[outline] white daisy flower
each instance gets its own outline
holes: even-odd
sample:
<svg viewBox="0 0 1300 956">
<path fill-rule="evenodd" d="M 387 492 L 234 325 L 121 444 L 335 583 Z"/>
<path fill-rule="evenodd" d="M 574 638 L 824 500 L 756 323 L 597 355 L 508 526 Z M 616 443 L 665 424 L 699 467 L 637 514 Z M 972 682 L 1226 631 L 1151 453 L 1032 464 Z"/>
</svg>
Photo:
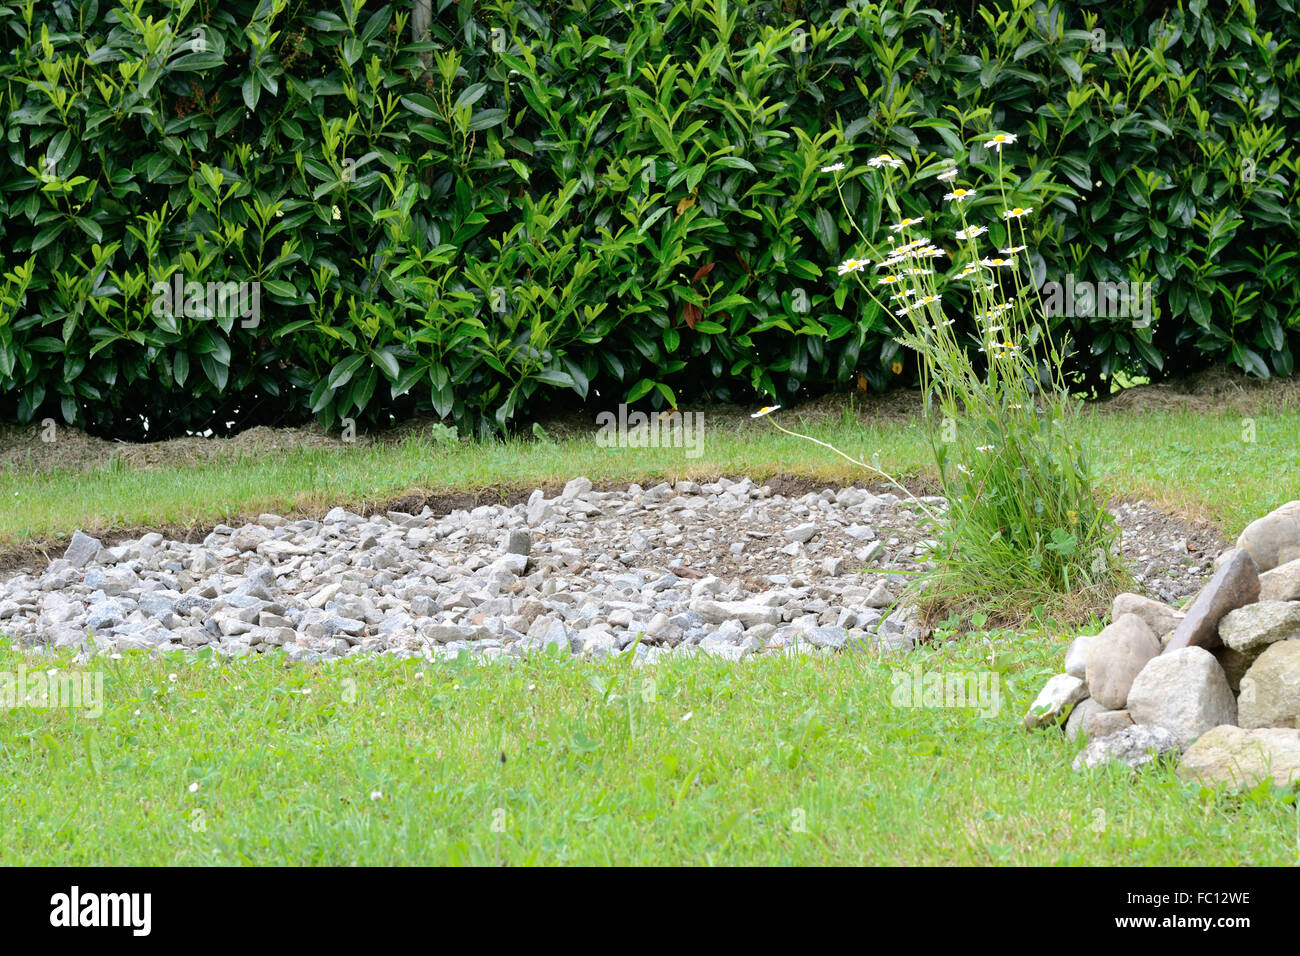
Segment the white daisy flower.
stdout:
<svg viewBox="0 0 1300 956">
<path fill-rule="evenodd" d="M 1027 247 L 1024 245 L 1013 246 L 999 250 L 1002 253 L 1008 255 L 1013 255 L 1025 250 Z"/>
<path fill-rule="evenodd" d="M 1004 219 L 1019 218 L 1033 211 L 1032 207 L 1027 208 L 1015 207 L 1005 211 L 1002 214 Z"/>
<path fill-rule="evenodd" d="M 767 406 L 759 410 L 758 412 L 751 414 L 751 418 L 755 419 L 766 416 L 780 409 L 782 407 L 778 405 L 774 406 Z"/>
<path fill-rule="evenodd" d="M 903 161 L 896 158 L 888 154 L 880 154 L 868 160 L 868 166 L 875 168 L 889 167 L 895 169 L 900 168 L 904 165 Z"/>
<path fill-rule="evenodd" d="M 956 233 L 955 238 L 960 241 L 966 241 L 977 237 L 987 232 L 987 228 L 983 226 L 971 226 Z"/>
<path fill-rule="evenodd" d="M 843 275 L 859 271 L 866 267 L 867 263 L 865 260 L 861 260 L 854 258 L 849 258 L 838 266 L 838 274 Z"/>
<path fill-rule="evenodd" d="M 923 218 L 905 218 L 900 222 L 890 226 L 891 231 L 896 233 L 912 226 L 923 222 Z"/>
<path fill-rule="evenodd" d="M 842 171 L 847 167 L 843 161 L 821 167 L 820 171 L 824 173 L 830 173 Z"/>
<path fill-rule="evenodd" d="M 937 179 L 942 182 L 950 182 L 954 181 L 957 175 L 957 170 L 955 166 L 937 175 Z"/>
<path fill-rule="evenodd" d="M 972 198 L 976 195 L 975 191 L 961 188 L 957 188 L 944 196 L 944 200 L 960 202 Z"/>
<path fill-rule="evenodd" d="M 1016 134 L 998 133 L 986 141 L 986 145 L 991 147 L 1000 152 L 1003 146 L 1013 144 L 1018 140 Z"/>
</svg>

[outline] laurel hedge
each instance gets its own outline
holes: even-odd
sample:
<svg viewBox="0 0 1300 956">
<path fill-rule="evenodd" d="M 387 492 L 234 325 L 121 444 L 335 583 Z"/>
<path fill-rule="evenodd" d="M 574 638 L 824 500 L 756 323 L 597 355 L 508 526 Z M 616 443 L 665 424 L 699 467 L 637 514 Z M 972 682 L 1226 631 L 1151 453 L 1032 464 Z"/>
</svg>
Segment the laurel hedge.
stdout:
<svg viewBox="0 0 1300 956">
<path fill-rule="evenodd" d="M 1035 282 L 1150 282 L 1154 317 L 1061 314 L 1075 382 L 1095 391 L 1118 371 L 1158 378 L 1228 361 L 1257 376 L 1291 375 L 1300 334 L 1297 133 L 1300 129 L 1300 19 L 1291 0 L 1235 5 L 1013 0 L 939 11 L 914 0 L 872 3 L 633 0 L 548 3 L 432 1 L 427 27 L 418 0 L 221 0 L 0 2 L 0 124 L 8 161 L 0 165 L 0 419 L 22 422 L 54 418 L 103 434 L 133 439 L 310 419 L 378 424 L 431 411 L 465 430 L 489 431 L 558 407 L 790 400 L 834 389 L 888 387 L 913 375 L 891 321 L 834 268 L 855 249 L 858 228 L 877 236 L 894 216 L 926 214 L 919 198 L 888 209 L 863 161 L 883 151 L 903 159 L 919 184 L 947 159 L 975 173 L 992 157 L 962 152 L 972 133 L 1004 129 L 1018 138 L 1001 156 L 1025 170 L 1021 205 L 1034 208 L 1030 262 Z"/>
</svg>

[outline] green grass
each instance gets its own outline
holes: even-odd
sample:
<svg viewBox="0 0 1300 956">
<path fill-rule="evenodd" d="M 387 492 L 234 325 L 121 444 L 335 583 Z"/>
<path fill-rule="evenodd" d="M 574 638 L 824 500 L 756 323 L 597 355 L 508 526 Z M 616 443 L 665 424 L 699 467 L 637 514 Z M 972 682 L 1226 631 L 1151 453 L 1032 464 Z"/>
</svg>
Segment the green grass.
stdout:
<svg viewBox="0 0 1300 956">
<path fill-rule="evenodd" d="M 543 442 L 518 440 L 445 446 L 412 439 L 394 445 L 341 446 L 336 450 L 311 449 L 220 463 L 145 470 L 106 468 L 89 473 L 0 474 L 0 546 L 47 540 L 79 528 L 89 531 L 157 525 L 205 525 L 262 512 L 323 511 L 334 505 L 384 501 L 414 491 L 429 493 L 488 487 L 526 489 L 583 474 L 600 484 L 723 474 L 749 474 L 759 480 L 775 474 L 801 475 L 829 482 L 865 481 L 868 476 L 830 452 L 781 434 L 758 420 L 738 428 L 707 428 L 702 456 L 688 459 L 682 449 L 601 448 L 590 438 Z M 1253 518 L 1298 495 L 1294 466 L 1300 408 L 1283 407 L 1255 415 L 1255 442 L 1243 442 L 1240 413 L 1153 412 L 1143 415 L 1096 415 L 1092 446 L 1109 494 L 1141 496 L 1159 505 L 1209 519 L 1234 535 Z M 780 419 L 865 460 L 878 453 L 881 465 L 902 478 L 935 478 L 918 425 L 882 425 L 843 418 L 801 426 L 798 414 Z"/>
<path fill-rule="evenodd" d="M 1166 766 L 1131 777 L 1114 769 L 1078 774 L 1068 768 L 1077 746 L 1058 733 L 1026 734 L 1017 720 L 1064 651 L 1064 640 L 1049 630 L 1030 635 L 996 634 L 993 664 L 985 641 L 974 638 L 891 661 L 860 654 L 730 664 L 710 659 L 677 660 L 646 668 L 539 657 L 514 666 L 374 659 L 286 669 L 279 658 L 99 661 L 107 706 L 97 720 L 72 710 L 18 708 L 8 713 L 0 746 L 1 864 L 1120 864 L 1296 865 L 1300 848 L 1294 799 L 1262 789 L 1237 797 L 1180 783 Z M 987 719 L 969 708 L 907 708 L 891 704 L 892 666 L 944 673 L 997 670 L 1002 710 Z M 17 672 L 19 656 L 4 650 L 0 670 Z M 49 659 L 28 657 L 26 667 L 51 666 Z"/>
<path fill-rule="evenodd" d="M 4 714 L 0 746 L 0 864 L 497 863 L 1297 864 L 1300 860 L 1300 820 L 1293 797 L 1262 788 L 1240 796 L 1183 785 L 1166 766 L 1132 777 L 1115 769 L 1076 775 L 1068 766 L 1078 747 L 1055 732 L 1028 735 L 1018 720 L 1047 676 L 1058 671 L 1071 629 L 1049 622 L 1018 633 L 977 634 L 893 661 L 862 654 L 727 663 L 710 659 L 670 660 L 651 668 L 539 658 L 516 664 L 349 659 L 335 664 L 286 667 L 279 656 L 239 660 L 127 657 L 89 664 L 104 676 L 105 708 L 97 719 L 75 710 L 20 707 Z M 724 473 L 805 475 L 830 482 L 862 479 L 839 458 L 758 423 L 711 432 L 699 460 L 670 449 L 605 449 L 581 440 L 440 447 L 424 442 L 269 456 L 232 465 L 0 477 L 0 540 L 10 544 L 87 528 L 210 523 L 239 515 L 379 501 L 409 492 L 533 487 L 584 474 L 601 483 Z M 1281 407 L 1255 416 L 1255 442 L 1243 442 L 1240 414 L 1171 412 L 1098 415 L 1093 445 L 1109 491 L 1212 519 L 1228 534 L 1296 494 L 1294 457 L 1300 410 Z M 919 664 L 929 673 L 998 672 L 1001 712 L 985 718 L 968 708 L 905 708 L 890 703 L 892 667 Z M 915 426 L 865 426 L 846 418 L 801 427 L 909 478 L 927 477 L 924 443 Z M 0 672 L 76 664 L 0 648 Z"/>
</svg>

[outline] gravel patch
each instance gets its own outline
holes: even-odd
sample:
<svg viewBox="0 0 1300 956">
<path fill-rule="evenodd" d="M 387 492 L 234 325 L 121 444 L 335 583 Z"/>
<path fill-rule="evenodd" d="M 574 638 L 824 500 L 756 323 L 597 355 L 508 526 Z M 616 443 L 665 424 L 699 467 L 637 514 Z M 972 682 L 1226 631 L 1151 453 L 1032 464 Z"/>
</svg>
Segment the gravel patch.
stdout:
<svg viewBox="0 0 1300 956">
<path fill-rule="evenodd" d="M 550 498 L 540 490 L 515 505 L 482 505 L 437 516 L 429 509 L 364 517 L 336 507 L 317 522 L 265 515 L 241 527 L 219 525 L 200 542 L 177 542 L 155 532 L 107 547 L 83 532 L 42 571 L 9 575 L 0 582 L 0 631 L 24 646 L 75 649 L 84 655 L 208 648 L 224 656 L 243 656 L 279 646 L 293 661 L 316 661 L 369 653 L 432 657 L 469 652 L 487 659 L 520 656 L 554 646 L 569 654 L 596 660 L 632 647 L 637 662 L 650 663 L 667 654 L 703 654 L 735 660 L 770 654 L 830 654 L 864 649 L 907 650 L 929 635 L 900 599 L 906 584 L 927 567 L 935 540 L 915 500 L 854 487 L 786 495 L 747 479 L 599 490 L 577 477 Z M 1150 595 L 1171 603 L 1196 591 L 1218 549 L 1212 531 L 1191 528 L 1138 502 L 1117 506 L 1124 548 Z M 942 514 L 944 499 L 928 495 L 919 500 Z"/>
</svg>

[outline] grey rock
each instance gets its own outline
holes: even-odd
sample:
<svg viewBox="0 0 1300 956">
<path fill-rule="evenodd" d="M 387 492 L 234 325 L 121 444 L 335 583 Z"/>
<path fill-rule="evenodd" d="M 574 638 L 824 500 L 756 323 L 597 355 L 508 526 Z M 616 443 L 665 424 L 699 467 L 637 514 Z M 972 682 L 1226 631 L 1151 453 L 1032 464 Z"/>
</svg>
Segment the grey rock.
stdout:
<svg viewBox="0 0 1300 956">
<path fill-rule="evenodd" d="M 677 643 L 682 639 L 683 631 L 681 627 L 676 624 L 662 611 L 653 616 L 647 624 L 645 630 L 646 637 L 651 640 L 672 643 Z"/>
<path fill-rule="evenodd" d="M 1276 567 L 1260 575 L 1260 601 L 1300 601 L 1300 559 L 1296 559 Z"/>
<path fill-rule="evenodd" d="M 780 608 L 740 601 L 717 601 L 702 599 L 693 602 L 691 609 L 695 611 L 709 623 L 720 623 L 730 620 L 735 620 L 746 626 L 762 623 L 777 625 L 781 623 L 781 613 Z"/>
<path fill-rule="evenodd" d="M 1300 729 L 1300 640 L 1288 640 L 1270 645 L 1252 665 L 1241 681 L 1241 692 L 1238 699 L 1238 725 L 1246 729 L 1273 727 Z"/>
<path fill-rule="evenodd" d="M 1112 605 L 1112 620 L 1118 620 L 1123 614 L 1133 614 L 1142 619 L 1154 635 L 1158 637 L 1174 630 L 1184 617 L 1184 614 L 1160 602 L 1131 593 L 1122 593 L 1114 598 Z"/>
<path fill-rule="evenodd" d="M 607 657 L 618 649 L 617 640 L 613 634 L 600 628 L 588 628 L 577 632 L 576 639 L 580 644 L 580 652 L 582 656 L 597 659 Z M 568 649 L 567 645 L 564 649 Z"/>
<path fill-rule="evenodd" d="M 1065 719 L 1076 704 L 1088 696 L 1087 687 L 1084 681 L 1066 674 L 1060 674 L 1051 678 L 1042 689 L 1022 719 L 1025 727 L 1032 730 L 1058 723 Z"/>
<path fill-rule="evenodd" d="M 178 598 L 174 604 L 173 611 L 179 615 L 189 614 L 192 610 L 197 608 L 202 613 L 209 613 L 216 602 L 211 599 L 191 594 L 187 594 Z"/>
<path fill-rule="evenodd" d="M 1185 752 L 1176 773 L 1180 779 L 1209 786 L 1227 784 L 1236 789 L 1251 789 L 1266 779 L 1283 788 L 1300 783 L 1300 730 L 1283 728 L 1246 729 L 1223 724 L 1207 731 Z"/>
<path fill-rule="evenodd" d="M 1068 739 L 1074 740 L 1080 732 L 1088 736 L 1092 736 L 1084 730 L 1085 719 L 1095 714 L 1107 712 L 1105 708 L 1090 696 L 1079 702 L 1071 711 L 1065 725 L 1065 733 Z"/>
<path fill-rule="evenodd" d="M 529 556 L 532 545 L 532 535 L 526 530 L 514 530 L 509 533 L 506 548 L 507 554 Z"/>
<path fill-rule="evenodd" d="M 94 559 L 103 546 L 99 540 L 76 530 L 63 557 L 72 567 L 81 568 Z"/>
<path fill-rule="evenodd" d="M 255 550 L 262 543 L 270 539 L 272 532 L 268 529 L 259 525 L 246 525 L 235 533 L 231 539 L 231 546 L 239 552 L 247 552 Z"/>
<path fill-rule="evenodd" d="M 1211 649 L 1220 643 L 1218 629 L 1220 621 L 1231 611 L 1257 601 L 1259 596 L 1258 568 L 1250 553 L 1240 548 L 1227 559 L 1192 603 L 1164 650 L 1165 655 L 1190 646 L 1196 646 Z"/>
<path fill-rule="evenodd" d="M 1300 602 L 1290 601 L 1261 601 L 1233 611 L 1224 616 L 1219 625 L 1219 636 L 1223 644 L 1245 654 L 1258 653 L 1270 644 L 1300 637 Z"/>
<path fill-rule="evenodd" d="M 1209 651 L 1193 646 L 1165 653 L 1149 661 L 1134 681 L 1128 695 L 1128 708 L 1135 723 L 1164 727 L 1172 732 L 1181 746 L 1185 747 L 1204 732 L 1221 724 L 1236 723 L 1237 704 L 1222 669 Z"/>
<path fill-rule="evenodd" d="M 1089 739 L 1097 739 L 1109 736 L 1134 725 L 1130 712 L 1126 710 L 1099 710 L 1088 714 L 1083 722 L 1081 730 Z"/>
<path fill-rule="evenodd" d="M 1064 664 L 1064 672 L 1080 679 L 1086 679 L 1086 654 L 1098 635 L 1080 635 L 1074 639 L 1067 651 Z"/>
<path fill-rule="evenodd" d="M 1167 755 L 1177 755 L 1181 747 L 1174 734 L 1165 728 L 1138 724 L 1124 729 L 1106 737 L 1092 740 L 1085 749 L 1078 754 L 1071 765 L 1074 770 L 1091 769 L 1113 762 L 1135 769 L 1140 769 Z"/>
<path fill-rule="evenodd" d="M 819 533 L 819 529 L 817 525 L 813 523 L 804 523 L 786 530 L 785 535 L 786 539 L 791 542 L 802 543 L 806 543 Z"/>
<path fill-rule="evenodd" d="M 1156 636 L 1140 616 L 1126 612 L 1105 628 L 1090 645 L 1085 660 L 1086 679 L 1091 697 L 1104 709 L 1117 710 L 1125 707 L 1131 685 L 1144 666 L 1161 652 L 1160 644 Z"/>
<path fill-rule="evenodd" d="M 584 498 L 591 491 L 593 486 L 591 481 L 584 477 L 578 477 L 567 482 L 560 496 L 562 500 L 567 501 Z"/>
<path fill-rule="evenodd" d="M 861 603 L 868 608 L 884 608 L 889 606 L 895 601 L 883 582 L 878 582 L 868 593 Z"/>
<path fill-rule="evenodd" d="M 493 634 L 487 629 L 479 626 L 442 623 L 431 623 L 423 626 L 420 630 L 421 634 L 428 640 L 436 643 L 443 644 L 460 641 L 467 642 L 490 638 Z"/>
<path fill-rule="evenodd" d="M 1251 554 L 1260 572 L 1265 572 L 1300 558 L 1300 500 L 1292 500 L 1248 525 L 1239 537 L 1236 545 Z"/>
<path fill-rule="evenodd" d="M 818 626 L 803 631 L 801 637 L 818 647 L 827 647 L 837 649 L 843 648 L 847 642 L 848 638 L 847 630 L 842 627 Z"/>
<path fill-rule="evenodd" d="M 96 632 L 122 623 L 125 619 L 127 612 L 121 603 L 115 600 L 105 600 L 92 605 L 89 609 L 86 621 L 87 626 Z"/>
</svg>

